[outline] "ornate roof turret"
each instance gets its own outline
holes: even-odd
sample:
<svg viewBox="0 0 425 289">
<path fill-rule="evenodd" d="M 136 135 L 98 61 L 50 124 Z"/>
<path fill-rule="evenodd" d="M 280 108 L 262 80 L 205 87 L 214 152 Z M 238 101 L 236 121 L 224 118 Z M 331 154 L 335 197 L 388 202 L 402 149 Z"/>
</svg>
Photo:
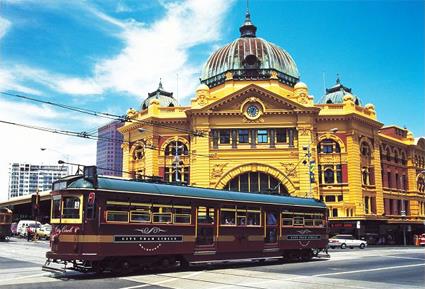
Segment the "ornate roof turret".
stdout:
<svg viewBox="0 0 425 289">
<path fill-rule="evenodd" d="M 245 14 L 245 19 L 244 23 L 240 28 L 241 37 L 256 37 L 256 32 L 257 28 L 256 27 L 251 21 L 250 17 L 250 13 L 248 8 L 247 6 L 246 16 Z"/>
<path fill-rule="evenodd" d="M 153 99 L 157 99 L 162 107 L 172 107 L 177 106 L 177 102 L 175 98 L 174 99 L 173 94 L 172 92 L 168 92 L 164 90 L 163 89 L 162 81 L 160 80 L 157 90 L 148 94 L 148 96 L 143 103 L 141 109 L 144 110 L 148 108 L 150 104 Z"/>
<path fill-rule="evenodd" d="M 349 94 L 353 96 L 353 100 L 356 105 L 361 105 L 361 101 L 360 100 L 357 96 L 353 95 L 352 94 L 352 89 L 347 87 L 342 84 L 341 83 L 339 76 L 337 74 L 336 84 L 330 88 L 326 88 L 326 93 L 319 102 L 319 104 L 342 104 L 344 101 L 344 96 L 348 95 Z"/>
</svg>

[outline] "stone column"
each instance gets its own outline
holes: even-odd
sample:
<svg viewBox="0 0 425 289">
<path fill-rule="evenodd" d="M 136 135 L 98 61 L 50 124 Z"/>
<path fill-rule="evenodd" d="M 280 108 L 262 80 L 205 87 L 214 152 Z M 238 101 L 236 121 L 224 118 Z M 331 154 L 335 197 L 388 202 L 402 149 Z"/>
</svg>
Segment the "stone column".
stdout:
<svg viewBox="0 0 425 289">
<path fill-rule="evenodd" d="M 384 202 L 383 191 L 382 176 L 381 172 L 382 168 L 381 169 L 380 148 L 380 142 L 378 138 L 377 137 L 374 139 L 373 158 L 374 174 L 374 178 L 376 190 L 376 214 L 381 217 L 384 212 Z"/>
<path fill-rule="evenodd" d="M 195 127 L 194 130 L 200 131 L 204 131 L 204 136 L 191 136 L 191 151 L 190 155 L 191 159 L 190 174 L 190 185 L 204 187 L 209 187 L 210 173 L 210 158 L 208 157 L 210 153 L 209 147 L 210 143 L 210 138 L 209 129 L 205 127 Z"/>
<path fill-rule="evenodd" d="M 300 163 L 298 167 L 298 173 L 300 185 L 300 189 L 296 196 L 304 197 L 308 196 L 309 197 L 320 198 L 316 187 L 317 179 L 317 162 L 314 166 L 315 182 L 310 184 L 310 165 L 308 162 L 309 159 L 307 155 L 309 151 L 308 148 L 310 149 L 310 161 L 315 161 L 315 153 L 312 152 L 315 147 L 312 137 L 312 127 L 299 127 L 298 138 L 298 143 L 299 159 Z M 294 135 L 293 130 L 290 134 L 290 138 Z"/>
<path fill-rule="evenodd" d="M 362 189 L 361 163 L 360 154 L 360 147 L 357 134 L 354 132 L 347 136 L 347 153 L 348 175 L 349 190 L 348 195 L 348 202 L 354 203 L 355 207 L 355 216 L 364 216 L 364 207 Z"/>
</svg>

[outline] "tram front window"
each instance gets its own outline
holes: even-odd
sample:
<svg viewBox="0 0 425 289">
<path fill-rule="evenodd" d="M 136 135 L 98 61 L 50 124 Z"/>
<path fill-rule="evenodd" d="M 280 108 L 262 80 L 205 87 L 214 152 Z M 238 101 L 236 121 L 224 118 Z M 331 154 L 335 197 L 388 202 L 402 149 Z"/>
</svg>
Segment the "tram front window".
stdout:
<svg viewBox="0 0 425 289">
<path fill-rule="evenodd" d="M 63 218 L 78 219 L 80 218 L 80 199 L 77 197 L 72 196 L 68 197 L 64 197 L 63 200 Z"/>
<path fill-rule="evenodd" d="M 60 219 L 61 215 L 61 197 L 60 195 L 58 196 L 53 196 L 52 205 L 52 219 Z"/>
</svg>

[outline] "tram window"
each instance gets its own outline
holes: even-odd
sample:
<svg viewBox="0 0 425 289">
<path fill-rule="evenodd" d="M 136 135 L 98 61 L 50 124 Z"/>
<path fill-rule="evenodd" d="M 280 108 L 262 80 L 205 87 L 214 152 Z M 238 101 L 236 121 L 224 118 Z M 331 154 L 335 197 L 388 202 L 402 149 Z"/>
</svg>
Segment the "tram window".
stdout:
<svg viewBox="0 0 425 289">
<path fill-rule="evenodd" d="M 247 225 L 250 226 L 260 226 L 261 224 L 261 210 L 257 208 L 248 208 L 247 213 Z"/>
<path fill-rule="evenodd" d="M 197 217 L 198 223 L 209 224 L 214 224 L 214 208 L 201 206 L 197 208 L 199 209 L 198 210 Z"/>
<path fill-rule="evenodd" d="M 294 214 L 293 221 L 293 226 L 304 226 L 304 216 L 299 214 Z"/>
<path fill-rule="evenodd" d="M 123 222 L 127 223 L 129 219 L 128 214 L 128 212 L 120 211 L 107 211 L 106 214 L 106 221 L 109 222 Z"/>
<path fill-rule="evenodd" d="M 189 206 L 174 206 L 174 223 L 179 224 L 191 224 L 191 207 Z"/>
<path fill-rule="evenodd" d="M 304 217 L 304 225 L 307 226 L 313 226 L 314 224 L 313 215 L 311 214 L 306 214 Z"/>
<path fill-rule="evenodd" d="M 222 208 L 221 209 L 220 217 L 221 221 L 221 225 L 227 225 L 232 226 L 236 225 L 236 207 L 234 206 L 226 206 Z"/>
<path fill-rule="evenodd" d="M 315 214 L 314 217 L 314 226 L 321 227 L 325 226 L 324 225 L 324 222 L 323 218 L 324 218 L 323 214 Z"/>
<path fill-rule="evenodd" d="M 292 221 L 293 215 L 292 213 L 283 213 L 282 216 L 282 226 L 292 226 L 293 224 L 293 219 Z"/>
<path fill-rule="evenodd" d="M 77 219 L 80 218 L 80 213 L 79 215 L 80 209 L 80 199 L 77 197 L 63 197 L 63 218 Z"/>
<path fill-rule="evenodd" d="M 172 207 L 168 205 L 155 205 L 152 207 L 153 217 L 153 223 L 172 223 Z"/>
<path fill-rule="evenodd" d="M 53 196 L 52 203 L 52 219 L 59 219 L 61 216 L 61 196 L 59 195 L 55 195 L 57 196 Z"/>
<path fill-rule="evenodd" d="M 245 226 L 247 223 L 247 218 L 246 213 L 247 215 L 246 208 L 247 207 L 239 207 L 238 205 L 237 210 L 237 225 L 240 226 Z"/>
<path fill-rule="evenodd" d="M 130 214 L 130 221 L 133 222 L 143 222 L 150 223 L 151 221 L 151 217 L 150 212 L 143 212 L 135 211 L 131 211 Z"/>
</svg>

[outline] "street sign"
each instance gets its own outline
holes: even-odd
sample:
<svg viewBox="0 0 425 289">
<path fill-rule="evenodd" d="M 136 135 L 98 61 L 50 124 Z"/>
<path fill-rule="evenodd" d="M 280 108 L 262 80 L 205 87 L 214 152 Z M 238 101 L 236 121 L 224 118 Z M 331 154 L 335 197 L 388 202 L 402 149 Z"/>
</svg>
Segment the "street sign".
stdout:
<svg viewBox="0 0 425 289">
<path fill-rule="evenodd" d="M 356 228 L 359 229 L 361 228 L 361 223 L 362 222 L 358 221 L 356 223 Z"/>
</svg>

